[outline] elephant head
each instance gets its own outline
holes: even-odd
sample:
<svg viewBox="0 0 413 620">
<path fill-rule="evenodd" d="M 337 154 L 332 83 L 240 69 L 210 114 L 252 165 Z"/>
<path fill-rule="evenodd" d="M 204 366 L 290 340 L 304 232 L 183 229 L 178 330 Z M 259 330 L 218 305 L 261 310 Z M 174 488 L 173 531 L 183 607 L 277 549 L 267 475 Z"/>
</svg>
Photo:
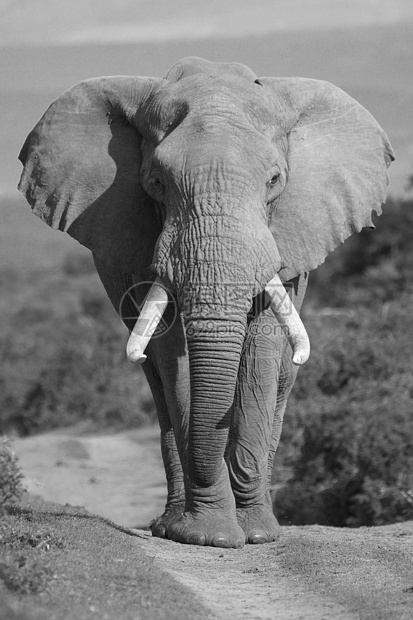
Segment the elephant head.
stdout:
<svg viewBox="0 0 413 620">
<path fill-rule="evenodd" d="M 104 77 L 85 81 L 67 91 L 53 103 L 28 137 L 19 157 L 25 167 L 19 186 L 36 214 L 52 227 L 68 233 L 91 250 L 97 259 L 120 271 L 145 279 L 148 268 L 175 294 L 186 326 L 191 382 L 191 404 L 189 457 L 196 481 L 207 486 L 213 480 L 223 456 L 225 437 L 218 430 L 232 403 L 247 319 L 252 300 L 278 275 L 283 282 L 318 267 L 326 255 L 349 236 L 372 224 L 371 211 L 380 211 L 388 181 L 386 170 L 394 156 L 386 136 L 372 116 L 350 96 L 327 82 L 298 78 L 257 78 L 251 70 L 239 64 L 215 64 L 192 58 L 177 63 L 163 79 L 136 77 Z M 216 439 L 205 446 L 199 439 L 206 432 L 216 433 Z"/>
</svg>

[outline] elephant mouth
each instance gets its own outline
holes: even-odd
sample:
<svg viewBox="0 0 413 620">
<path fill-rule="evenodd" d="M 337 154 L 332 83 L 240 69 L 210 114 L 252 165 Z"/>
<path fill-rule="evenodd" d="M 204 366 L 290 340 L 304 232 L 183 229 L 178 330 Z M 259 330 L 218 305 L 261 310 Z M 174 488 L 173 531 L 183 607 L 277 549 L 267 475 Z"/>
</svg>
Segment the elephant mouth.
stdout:
<svg viewBox="0 0 413 620">
<path fill-rule="evenodd" d="M 271 308 L 276 318 L 283 329 L 291 346 L 293 353 L 292 361 L 296 365 L 302 365 L 308 360 L 310 353 L 310 344 L 308 335 L 299 315 L 289 296 L 285 294 L 285 290 L 277 273 L 265 287 L 265 291 L 270 301 Z M 157 277 L 145 299 L 140 314 L 130 335 L 126 350 L 128 359 L 133 363 L 143 363 L 146 359 L 145 350 L 152 336 L 159 324 L 166 309 L 168 301 L 167 293 L 161 279 Z"/>
</svg>

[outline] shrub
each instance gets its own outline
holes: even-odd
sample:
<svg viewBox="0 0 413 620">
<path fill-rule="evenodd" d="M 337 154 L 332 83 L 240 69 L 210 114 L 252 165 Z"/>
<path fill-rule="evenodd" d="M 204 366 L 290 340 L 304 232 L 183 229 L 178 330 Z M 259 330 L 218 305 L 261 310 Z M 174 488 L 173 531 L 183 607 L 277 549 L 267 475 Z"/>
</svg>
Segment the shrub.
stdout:
<svg viewBox="0 0 413 620">
<path fill-rule="evenodd" d="M 377 231 L 367 231 L 350 239 L 311 280 L 308 301 L 303 313 L 312 344 L 312 354 L 309 361 L 299 372 L 297 383 L 290 398 L 276 464 L 292 472 L 289 482 L 278 488 L 275 504 L 277 514 L 282 522 L 298 524 L 317 523 L 341 526 L 377 525 L 413 518 L 413 379 L 411 375 L 413 352 L 411 345 L 413 293 L 411 274 L 413 263 L 413 216 L 412 203 L 391 203 L 377 223 Z M 277 487 L 277 474 L 275 468 L 274 481 Z"/>
<path fill-rule="evenodd" d="M 310 275 L 310 296 L 323 305 L 347 307 L 352 307 L 356 298 L 361 303 L 370 303 L 374 301 L 384 302 L 395 299 L 402 292 L 412 291 L 413 285 L 411 274 L 413 259 L 413 200 L 396 200 L 389 198 L 380 217 L 372 216 L 377 230 L 364 229 L 360 234 L 350 237 L 343 245 L 330 255 L 324 264 Z"/>
<path fill-rule="evenodd" d="M 68 253 L 65 257 L 62 263 L 62 273 L 71 277 L 95 273 L 95 267 L 91 252 L 81 251 Z"/>
<path fill-rule="evenodd" d="M 9 440 L 5 437 L 0 437 L 0 517 L 4 511 L 4 507 L 6 503 L 11 503 L 19 499 L 23 490 L 21 483 L 22 476 L 16 455 L 11 450 Z"/>
<path fill-rule="evenodd" d="M 41 557 L 28 557 L 24 554 L 16 554 L 12 552 L 6 552 L 0 562 L 0 577 L 8 589 L 19 594 L 35 594 L 44 591 L 53 577 L 51 569 L 46 565 Z"/>
<path fill-rule="evenodd" d="M 28 288 L 32 298 L 29 305 L 24 297 L 18 300 L 15 313 L 10 317 L 7 332 L 0 333 L 0 352 L 3 364 L 0 379 L 0 430 L 7 433 L 16 432 L 21 435 L 77 424 L 90 428 L 99 427 L 123 428 L 138 425 L 154 418 L 153 401 L 141 369 L 133 367 L 126 359 L 125 348 L 127 333 L 111 307 L 102 286 L 95 275 L 62 279 L 58 276 L 41 286 Z"/>
<path fill-rule="evenodd" d="M 65 549 L 66 545 L 65 539 L 61 536 L 48 529 L 47 524 L 34 523 L 35 519 L 31 510 L 21 513 L 18 507 L 12 507 L 8 509 L 9 515 L 4 517 L 0 522 L 0 578 L 8 589 L 19 594 L 35 594 L 46 590 L 54 576 L 48 552 Z"/>
<path fill-rule="evenodd" d="M 304 425 L 299 449 L 290 461 L 295 475 L 278 494 L 276 500 L 277 513 L 283 521 L 296 524 L 315 523 L 344 526 L 376 525 L 413 518 L 413 420 L 410 413 L 413 382 L 411 378 L 404 385 L 390 386 L 391 380 L 387 385 L 395 394 L 384 396 L 384 392 L 377 394 L 374 383 L 354 386 L 353 399 L 345 392 L 340 396 L 321 403 L 318 411 L 313 409 L 313 404 Z"/>
</svg>

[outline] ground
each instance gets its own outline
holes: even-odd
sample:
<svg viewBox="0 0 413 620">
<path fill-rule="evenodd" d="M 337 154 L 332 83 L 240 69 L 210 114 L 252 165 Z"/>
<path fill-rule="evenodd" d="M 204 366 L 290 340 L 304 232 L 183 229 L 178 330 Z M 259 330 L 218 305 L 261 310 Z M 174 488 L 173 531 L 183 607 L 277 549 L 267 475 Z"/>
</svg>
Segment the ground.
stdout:
<svg viewBox="0 0 413 620">
<path fill-rule="evenodd" d="M 410 620 L 413 616 L 413 522 L 373 528 L 343 529 L 315 526 L 282 528 L 281 540 L 267 545 L 247 546 L 241 550 L 226 550 L 183 545 L 151 537 L 144 528 L 150 518 L 161 512 L 164 495 L 163 473 L 159 457 L 158 430 L 145 429 L 113 435 L 84 437 L 61 432 L 14 441 L 29 489 L 51 501 L 79 505 L 73 507 L 37 500 L 30 494 L 11 515 L 16 527 L 37 529 L 37 540 L 50 541 L 38 552 L 47 558 L 51 577 L 44 591 L 37 594 L 16 595 L 0 587 L 4 602 L 4 619 L 52 619 L 79 620 L 94 618 L 126 620 L 140 618 L 248 619 L 307 620 Z"/>
</svg>

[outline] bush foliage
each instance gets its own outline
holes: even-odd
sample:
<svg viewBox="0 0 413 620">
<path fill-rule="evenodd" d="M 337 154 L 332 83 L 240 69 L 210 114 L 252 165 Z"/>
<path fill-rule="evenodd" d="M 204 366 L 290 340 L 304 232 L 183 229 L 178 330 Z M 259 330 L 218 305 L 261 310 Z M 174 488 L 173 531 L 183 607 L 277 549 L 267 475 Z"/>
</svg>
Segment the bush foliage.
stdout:
<svg viewBox="0 0 413 620">
<path fill-rule="evenodd" d="M 95 273 L 88 274 L 89 267 L 78 260 L 66 256 L 62 272 L 37 283 L 23 283 L 21 295 L 16 295 L 13 311 L 8 318 L 8 330 L 0 333 L 0 353 L 2 360 L 2 371 L 0 377 L 0 432 L 24 435 L 70 425 L 81 425 L 85 430 L 98 427 L 124 428 L 141 424 L 154 417 L 154 408 L 150 392 L 141 370 L 133 367 L 126 359 L 125 348 L 127 333 L 113 310 Z"/>
<path fill-rule="evenodd" d="M 65 548 L 65 541 L 63 537 L 57 537 L 54 533 L 47 530 L 43 524 L 33 525 L 33 517 L 29 511 L 25 514 L 18 507 L 16 511 L 8 509 L 11 514 L 5 516 L 0 522 L 0 590 L 2 582 L 6 589 L 20 595 L 27 595 L 41 593 L 48 589 L 50 583 L 55 577 L 51 568 L 48 556 L 48 551 L 61 550 Z"/>
<path fill-rule="evenodd" d="M 291 479 L 278 490 L 275 503 L 277 515 L 282 522 L 295 524 L 316 523 L 343 526 L 377 525 L 413 518 L 413 378 L 411 371 L 413 364 L 413 319 L 411 311 L 413 304 L 413 214 L 412 203 L 389 201 L 382 216 L 376 220 L 377 231 L 366 230 L 347 241 L 310 279 L 310 292 L 303 313 L 312 344 L 312 354 L 309 362 L 302 368 L 288 405 L 277 462 L 290 471 Z"/>
<path fill-rule="evenodd" d="M 22 476 L 16 456 L 11 449 L 9 440 L 4 436 L 0 436 L 0 519 L 4 512 L 5 504 L 12 503 L 19 499 L 23 490 L 21 482 Z"/>
</svg>

